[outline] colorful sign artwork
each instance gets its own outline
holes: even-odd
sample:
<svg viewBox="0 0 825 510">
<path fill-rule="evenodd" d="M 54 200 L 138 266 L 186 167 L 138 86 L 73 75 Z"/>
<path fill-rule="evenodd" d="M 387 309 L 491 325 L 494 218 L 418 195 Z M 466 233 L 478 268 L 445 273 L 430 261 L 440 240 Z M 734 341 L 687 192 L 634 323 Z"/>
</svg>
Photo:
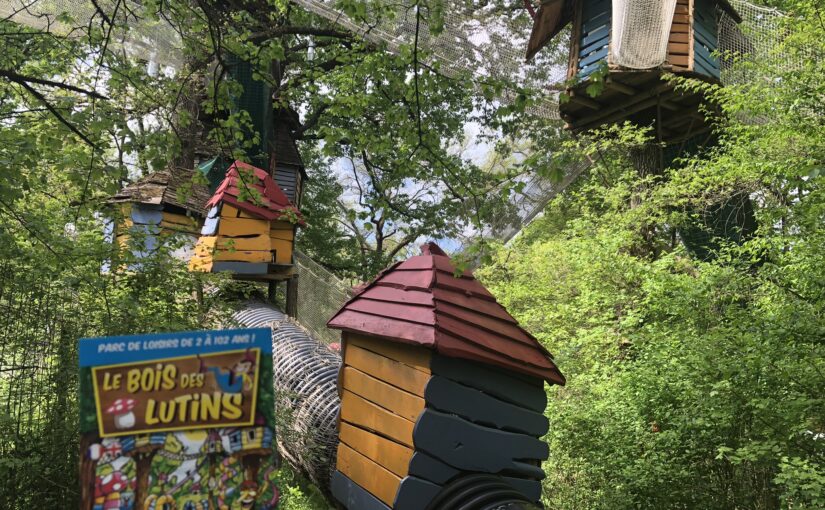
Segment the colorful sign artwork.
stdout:
<svg viewBox="0 0 825 510">
<path fill-rule="evenodd" d="M 275 509 L 279 494 L 275 485 L 274 408 L 271 330 L 258 328 L 83 339 L 80 344 L 81 493 L 83 510 L 226 509 Z"/>
</svg>

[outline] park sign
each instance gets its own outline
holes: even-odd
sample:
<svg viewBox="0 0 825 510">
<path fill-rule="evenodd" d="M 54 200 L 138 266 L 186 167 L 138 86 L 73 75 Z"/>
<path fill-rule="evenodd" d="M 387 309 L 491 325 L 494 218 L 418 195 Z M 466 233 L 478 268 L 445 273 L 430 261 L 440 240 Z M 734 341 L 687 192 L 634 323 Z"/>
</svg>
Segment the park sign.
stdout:
<svg viewBox="0 0 825 510">
<path fill-rule="evenodd" d="M 172 502 L 178 508 L 271 508 L 277 503 L 277 489 L 274 484 L 274 408 L 271 331 L 266 328 L 168 333 L 83 339 L 79 343 L 80 378 L 81 472 L 82 509 L 89 510 L 123 508 L 163 508 Z"/>
</svg>

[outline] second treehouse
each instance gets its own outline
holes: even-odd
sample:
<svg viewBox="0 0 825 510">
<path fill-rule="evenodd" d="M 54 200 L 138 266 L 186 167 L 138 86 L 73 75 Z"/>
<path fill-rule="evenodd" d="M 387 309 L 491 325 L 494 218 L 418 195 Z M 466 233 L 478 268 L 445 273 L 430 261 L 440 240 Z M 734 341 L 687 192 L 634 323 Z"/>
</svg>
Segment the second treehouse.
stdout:
<svg viewBox="0 0 825 510">
<path fill-rule="evenodd" d="M 730 27 L 742 20 L 727 0 L 544 0 L 535 18 L 527 54 L 530 59 L 570 24 L 571 28 L 568 68 L 567 100 L 561 102 L 559 109 L 562 117 L 574 132 L 582 132 L 605 125 L 629 120 L 641 125 L 653 125 L 658 141 L 674 143 L 708 132 L 710 127 L 700 109 L 704 99 L 701 93 L 677 89 L 673 81 L 665 78 L 668 73 L 714 83 L 720 80 L 722 63 L 716 55 L 723 18 L 731 20 Z"/>
<path fill-rule="evenodd" d="M 193 271 L 214 272 L 229 271 L 237 275 L 252 277 L 256 279 L 282 279 L 291 273 L 295 228 L 304 222 L 300 213 L 266 171 L 236 160 L 230 167 L 223 181 L 207 204 L 208 211 L 206 219 L 189 266 Z"/>
</svg>

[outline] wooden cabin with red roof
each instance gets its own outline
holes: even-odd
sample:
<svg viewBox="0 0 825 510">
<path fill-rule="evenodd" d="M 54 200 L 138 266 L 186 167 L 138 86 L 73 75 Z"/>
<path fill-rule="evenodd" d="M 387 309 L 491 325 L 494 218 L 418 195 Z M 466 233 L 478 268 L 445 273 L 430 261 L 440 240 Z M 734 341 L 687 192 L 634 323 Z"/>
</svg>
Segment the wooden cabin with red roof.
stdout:
<svg viewBox="0 0 825 510">
<path fill-rule="evenodd" d="M 565 380 L 546 349 L 520 325 L 468 271 L 458 277 L 450 258 L 434 243 L 423 245 L 421 254 L 391 267 L 362 289 L 329 321 L 328 327 L 342 330 L 343 364 L 339 379 L 341 402 L 337 464 L 332 480 L 332 493 L 346 508 L 362 510 L 423 509 L 449 485 L 463 476 L 480 474 L 489 475 L 528 501 L 539 501 L 543 474 L 540 463 L 549 456 L 547 445 L 539 439 L 548 431 L 544 383 L 563 385 Z"/>
<path fill-rule="evenodd" d="M 192 271 L 214 272 L 229 271 L 243 278 L 270 280 L 286 279 L 290 277 L 293 260 L 293 246 L 296 227 L 304 222 L 298 210 L 266 171 L 236 160 L 229 168 L 223 181 L 207 204 L 208 211 L 206 220 L 189 266 Z"/>
</svg>

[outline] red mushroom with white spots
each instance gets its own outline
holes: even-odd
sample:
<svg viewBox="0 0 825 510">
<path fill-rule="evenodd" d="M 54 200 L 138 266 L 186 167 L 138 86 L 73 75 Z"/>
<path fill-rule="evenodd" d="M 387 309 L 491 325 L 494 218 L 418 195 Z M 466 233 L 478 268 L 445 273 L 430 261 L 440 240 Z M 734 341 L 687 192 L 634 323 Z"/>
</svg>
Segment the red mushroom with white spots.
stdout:
<svg viewBox="0 0 825 510">
<path fill-rule="evenodd" d="M 114 424 L 117 429 L 121 430 L 133 428 L 135 424 L 135 417 L 133 410 L 136 405 L 136 401 L 134 399 L 126 398 L 116 399 L 106 410 L 106 413 L 114 416 Z"/>
</svg>

